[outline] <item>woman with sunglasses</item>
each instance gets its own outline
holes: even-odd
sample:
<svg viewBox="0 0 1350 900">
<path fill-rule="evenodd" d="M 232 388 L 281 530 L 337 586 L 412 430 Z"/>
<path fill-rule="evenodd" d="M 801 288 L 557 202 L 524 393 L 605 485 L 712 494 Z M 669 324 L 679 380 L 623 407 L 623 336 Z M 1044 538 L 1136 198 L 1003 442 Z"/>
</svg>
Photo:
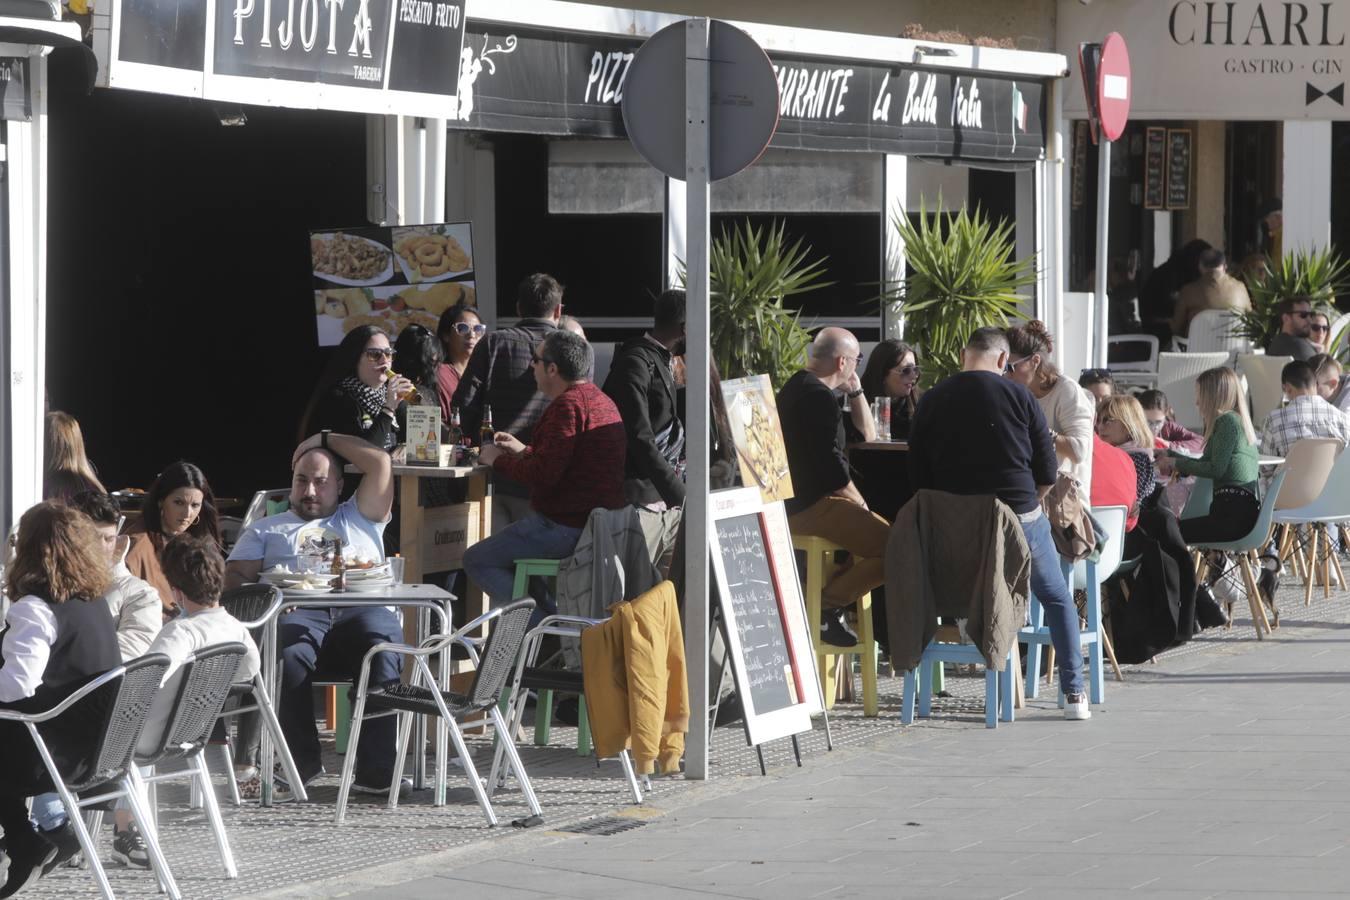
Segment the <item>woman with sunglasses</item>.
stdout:
<svg viewBox="0 0 1350 900">
<path fill-rule="evenodd" d="M 356 435 L 385 450 L 392 451 L 399 443 L 397 415 L 402 400 L 413 390 L 413 383 L 392 370 L 395 354 L 387 334 L 376 326 L 364 325 L 349 332 L 330 357 L 301 420 L 300 439 L 322 430 Z"/>
<path fill-rule="evenodd" d="M 438 323 L 437 336 L 443 348 L 443 363 L 437 371 L 437 379 L 443 414 L 448 423 L 451 402 L 474 349 L 486 333 L 486 329 L 476 308 L 461 303 L 447 309 L 442 314 Z"/>
<path fill-rule="evenodd" d="M 1071 379 L 1063 376 L 1049 359 L 1053 349 L 1052 338 L 1042 321 L 1032 320 L 1022 325 L 1009 328 L 1006 333 L 1010 348 L 1010 357 L 1005 374 L 1007 378 L 1028 388 L 1041 407 L 1053 437 L 1060 472 L 1069 474 L 1084 489 L 1091 484 L 1092 454 L 1095 414 L 1095 404 L 1091 395 Z"/>
<path fill-rule="evenodd" d="M 921 393 L 918 384 L 922 374 L 915 349 L 902 341 L 889 339 L 879 343 L 870 353 L 861 380 L 861 386 L 868 402 L 883 397 L 891 399 L 891 440 L 907 440 L 912 416 Z"/>
<path fill-rule="evenodd" d="M 1310 332 L 1309 339 L 1319 353 L 1326 353 L 1330 342 L 1330 334 L 1331 326 L 1328 314 L 1323 311 L 1314 311 L 1310 318 Z"/>
</svg>

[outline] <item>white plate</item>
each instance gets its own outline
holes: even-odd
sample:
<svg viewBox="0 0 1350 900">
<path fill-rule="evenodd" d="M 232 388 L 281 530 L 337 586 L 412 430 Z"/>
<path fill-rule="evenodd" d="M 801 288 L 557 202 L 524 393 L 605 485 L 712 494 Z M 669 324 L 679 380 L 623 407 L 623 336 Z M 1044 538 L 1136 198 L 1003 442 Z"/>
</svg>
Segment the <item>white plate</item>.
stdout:
<svg viewBox="0 0 1350 900">
<path fill-rule="evenodd" d="M 366 569 L 348 569 L 346 573 L 348 580 L 357 579 L 369 579 L 388 578 L 390 575 L 390 568 L 389 564 L 385 563 Z"/>
<path fill-rule="evenodd" d="M 283 595 L 296 596 L 332 593 L 333 589 L 330 585 L 321 587 L 307 587 L 303 588 L 297 587 L 289 587 L 283 588 Z"/>
<path fill-rule="evenodd" d="M 353 582 L 349 580 L 347 586 L 347 591 L 355 593 L 378 592 L 393 587 L 394 583 L 392 579 L 381 581 Z"/>
<path fill-rule="evenodd" d="M 344 233 L 344 237 L 365 242 L 381 250 L 387 254 L 387 263 L 383 270 L 373 277 L 365 279 L 351 279 L 336 275 L 323 272 L 313 267 L 315 277 L 334 284 L 349 286 L 369 286 L 381 284 L 393 276 L 393 259 L 395 255 L 392 249 L 379 242 L 361 236 Z M 331 240 L 335 233 L 313 235 L 313 239 L 324 240 Z"/>
<path fill-rule="evenodd" d="M 409 284 L 428 284 L 443 281 L 462 276 L 473 271 L 471 259 L 469 268 L 456 271 L 451 270 L 434 276 L 424 276 L 419 269 L 414 271 L 403 257 L 396 255 L 397 261 Z"/>
</svg>

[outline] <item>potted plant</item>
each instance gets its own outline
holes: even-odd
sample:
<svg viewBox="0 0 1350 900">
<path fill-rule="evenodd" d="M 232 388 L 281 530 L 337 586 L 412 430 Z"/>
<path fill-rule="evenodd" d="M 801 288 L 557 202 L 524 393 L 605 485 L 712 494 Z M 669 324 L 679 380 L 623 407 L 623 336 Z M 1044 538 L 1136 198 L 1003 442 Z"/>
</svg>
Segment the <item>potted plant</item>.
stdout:
<svg viewBox="0 0 1350 900">
<path fill-rule="evenodd" d="M 1315 308 L 1334 307 L 1336 296 L 1345 288 L 1350 277 L 1350 263 L 1329 248 L 1291 251 L 1273 264 L 1268 263 L 1247 277 L 1246 282 L 1251 301 L 1251 309 L 1234 313 L 1238 320 L 1233 329 L 1234 333 L 1250 341 L 1258 347 L 1265 347 L 1282 328 L 1278 308 L 1282 299 L 1293 296 L 1304 296 L 1312 299 Z"/>
<path fill-rule="evenodd" d="M 956 214 L 929 218 L 925 201 L 921 200 L 917 226 L 901 209 L 892 216 L 903 243 L 910 274 L 899 286 L 881 295 L 882 303 L 894 303 L 905 318 L 906 336 L 923 350 L 925 382 L 934 383 L 960 370 L 962 349 L 971 332 L 986 326 L 1006 327 L 1019 310 L 1021 290 L 1035 283 L 1034 258 L 1014 259 L 1013 224 L 1006 222 L 995 225 L 978 207 L 973 213 L 963 206 Z"/>
<path fill-rule="evenodd" d="M 730 379 L 756 374 L 768 374 L 775 390 L 804 365 L 811 336 L 799 323 L 799 313 L 783 305 L 786 298 L 827 287 L 832 283 L 822 280 L 825 258 L 807 261 L 810 250 L 800 239 L 788 246 L 783 221 L 775 222 L 766 229 L 744 221 L 730 231 L 726 229 L 712 242 L 710 256 L 710 280 L 711 352 L 723 378 Z"/>
</svg>

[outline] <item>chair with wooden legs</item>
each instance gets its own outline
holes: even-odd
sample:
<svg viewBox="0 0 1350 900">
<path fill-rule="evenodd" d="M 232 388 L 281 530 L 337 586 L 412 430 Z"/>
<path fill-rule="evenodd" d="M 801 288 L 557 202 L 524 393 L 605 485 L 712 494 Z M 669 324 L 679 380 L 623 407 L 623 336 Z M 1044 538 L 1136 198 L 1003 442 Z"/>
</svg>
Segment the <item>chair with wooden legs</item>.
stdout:
<svg viewBox="0 0 1350 900">
<path fill-rule="evenodd" d="M 1283 464 L 1275 473 L 1265 490 L 1256 524 L 1248 534 L 1238 540 L 1197 545 L 1190 547 L 1197 555 L 1197 574 L 1203 573 L 1203 555 L 1211 551 L 1218 551 L 1231 554 L 1236 558 L 1242 574 L 1254 626 L 1259 640 L 1273 630 L 1261 598 L 1253 567 L 1257 565 L 1256 554 L 1269 543 L 1276 502 L 1281 493 L 1289 469 Z M 1197 478 L 1197 484 L 1209 480 Z"/>
<path fill-rule="evenodd" d="M 1340 586 L 1346 585 L 1337 555 L 1331 548 L 1330 526 L 1350 522 L 1350 454 L 1338 453 L 1340 443 L 1331 439 L 1300 440 L 1290 448 L 1286 463 L 1291 472 L 1277 501 L 1273 522 L 1283 530 L 1279 542 L 1280 561 L 1292 558 L 1305 584 L 1305 606 L 1310 605 L 1314 583 L 1320 571 L 1325 597 L 1330 597 L 1333 567 Z M 1308 552 L 1305 558 L 1297 531 L 1302 527 L 1308 528 Z M 1327 466 L 1328 444 L 1334 461 Z M 1313 490 L 1325 468 L 1327 473 L 1321 479 L 1321 485 Z"/>
<path fill-rule="evenodd" d="M 862 674 L 864 716 L 875 717 L 879 712 L 877 683 L 878 650 L 874 635 L 871 611 L 871 593 L 865 594 L 856 602 L 858 644 L 849 648 L 822 643 L 819 626 L 821 620 L 822 594 L 827 574 L 834 571 L 834 554 L 845 549 L 823 538 L 804 535 L 793 535 L 793 548 L 806 554 L 806 581 L 805 596 L 808 620 L 827 706 L 833 706 L 838 688 L 835 672 L 836 659 L 842 658 L 845 662 L 844 668 L 850 682 L 852 678 L 847 660 L 850 655 L 859 656 Z"/>
<path fill-rule="evenodd" d="M 1115 573 L 1122 560 L 1127 510 L 1124 506 L 1092 508 L 1092 516 L 1105 527 L 1107 540 L 1098 559 L 1081 561 L 1072 566 L 1071 576 L 1066 565 L 1066 581 L 1071 577 L 1071 589 L 1084 591 L 1086 598 L 1084 624 L 1080 630 L 1080 642 L 1089 647 L 1089 699 L 1092 704 L 1102 704 L 1104 700 L 1104 656 L 1108 657 L 1118 678 L 1123 680 L 1113 649 L 1102 626 L 1101 605 L 1101 585 Z M 1034 596 L 1030 600 L 1030 625 L 1019 632 L 1019 640 L 1027 645 L 1026 692 L 1028 697 L 1036 698 L 1039 683 L 1040 649 L 1045 645 L 1048 649 L 1048 664 L 1051 680 L 1054 673 L 1053 646 L 1049 629 L 1044 623 L 1044 610 Z"/>
</svg>

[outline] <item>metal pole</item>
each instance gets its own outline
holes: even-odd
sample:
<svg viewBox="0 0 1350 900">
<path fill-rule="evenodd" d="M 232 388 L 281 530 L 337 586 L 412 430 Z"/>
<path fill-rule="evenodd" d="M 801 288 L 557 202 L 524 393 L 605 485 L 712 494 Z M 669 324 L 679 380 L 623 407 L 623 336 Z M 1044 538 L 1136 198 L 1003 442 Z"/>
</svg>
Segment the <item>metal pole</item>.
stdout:
<svg viewBox="0 0 1350 900">
<path fill-rule="evenodd" d="M 1098 195 L 1095 296 L 1094 301 L 1095 315 L 1094 326 L 1095 342 L 1092 366 L 1102 368 L 1107 366 L 1108 314 L 1107 284 L 1108 280 L 1108 237 L 1109 215 L 1111 142 L 1101 135 L 1098 146 Z"/>
<path fill-rule="evenodd" d="M 684 511 L 685 533 L 685 577 L 684 631 L 691 711 L 685 758 L 685 777 L 704 780 L 708 774 L 708 680 L 709 646 L 708 534 L 710 411 L 709 338 L 710 324 L 709 295 L 709 19 L 695 18 L 686 21 L 685 107 L 686 113 L 687 304 L 687 486 Z"/>
</svg>

